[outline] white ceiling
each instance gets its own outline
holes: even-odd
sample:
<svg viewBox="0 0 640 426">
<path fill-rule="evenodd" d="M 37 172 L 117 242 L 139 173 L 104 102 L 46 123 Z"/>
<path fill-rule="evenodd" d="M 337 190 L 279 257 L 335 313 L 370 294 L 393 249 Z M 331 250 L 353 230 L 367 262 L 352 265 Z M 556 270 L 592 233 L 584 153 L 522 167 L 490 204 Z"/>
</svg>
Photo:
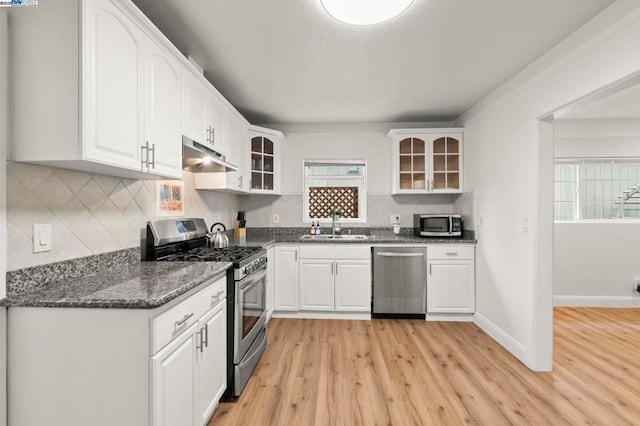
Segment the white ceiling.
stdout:
<svg viewBox="0 0 640 426">
<path fill-rule="evenodd" d="M 410 122 L 452 120 L 609 5 L 614 0 L 418 0 L 397 18 L 382 24 L 365 27 L 345 25 L 328 16 L 318 0 L 133 0 L 143 11 L 183 53 L 193 56 L 205 70 L 205 75 L 228 100 L 252 123 L 289 123 Z"/>
</svg>

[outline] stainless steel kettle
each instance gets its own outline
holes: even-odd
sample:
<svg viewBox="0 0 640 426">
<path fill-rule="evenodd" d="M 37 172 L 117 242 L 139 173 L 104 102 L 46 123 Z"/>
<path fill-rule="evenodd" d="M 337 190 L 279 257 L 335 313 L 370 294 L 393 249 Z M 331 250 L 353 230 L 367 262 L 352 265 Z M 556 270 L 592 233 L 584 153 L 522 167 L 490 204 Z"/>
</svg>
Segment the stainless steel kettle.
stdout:
<svg viewBox="0 0 640 426">
<path fill-rule="evenodd" d="M 214 223 L 210 229 L 211 233 L 207 235 L 209 239 L 208 243 L 209 247 L 220 248 L 229 247 L 229 239 L 225 233 L 226 229 L 225 225 L 221 223 Z"/>
</svg>

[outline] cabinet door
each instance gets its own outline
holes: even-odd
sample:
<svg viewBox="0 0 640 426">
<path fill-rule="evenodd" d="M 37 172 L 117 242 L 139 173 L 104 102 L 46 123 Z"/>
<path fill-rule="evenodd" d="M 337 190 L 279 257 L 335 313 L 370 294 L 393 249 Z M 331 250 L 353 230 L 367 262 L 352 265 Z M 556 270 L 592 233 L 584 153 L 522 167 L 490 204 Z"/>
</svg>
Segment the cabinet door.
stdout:
<svg viewBox="0 0 640 426">
<path fill-rule="evenodd" d="M 152 422 L 153 426 L 196 425 L 195 407 L 197 390 L 196 351 L 197 324 L 193 324 L 184 333 L 169 344 L 151 359 L 152 367 Z"/>
<path fill-rule="evenodd" d="M 413 137 L 407 136 L 398 141 L 397 151 L 398 155 L 396 160 L 398 165 L 397 168 L 398 172 L 397 179 L 399 191 L 423 192 L 428 190 L 427 183 L 429 172 L 427 168 L 428 164 L 428 148 L 426 138 L 422 137 Z"/>
<path fill-rule="evenodd" d="M 371 312 L 371 265 L 369 260 L 336 260 L 335 288 L 335 305 L 336 311 L 353 311 Z"/>
<path fill-rule="evenodd" d="M 429 141 L 430 145 L 430 163 L 431 175 L 430 190 L 433 192 L 448 192 L 462 190 L 462 134 L 457 134 L 448 134 L 430 135 Z"/>
<path fill-rule="evenodd" d="M 226 373 L 226 298 L 201 318 L 199 326 L 202 337 L 202 342 L 199 346 L 197 353 L 198 359 L 198 372 L 199 384 L 198 401 L 199 425 L 205 424 L 213 413 L 223 393 L 226 389 L 227 380 Z"/>
<path fill-rule="evenodd" d="M 205 145 L 209 144 L 208 126 L 207 105 L 207 93 L 203 84 L 187 71 L 184 74 L 183 97 L 183 134 L 189 138 L 197 142 Z"/>
<path fill-rule="evenodd" d="M 106 0 L 90 0 L 87 5 L 83 42 L 82 92 L 83 96 L 83 158 L 102 163 L 135 170 L 142 170 L 141 157 L 141 144 L 144 134 L 144 51 L 145 35 L 117 6 Z"/>
<path fill-rule="evenodd" d="M 227 124 L 227 107 L 218 98 L 215 94 L 209 92 L 208 97 L 207 109 L 208 121 L 207 126 L 210 132 L 209 139 L 209 146 L 216 151 L 222 154 L 226 154 Z"/>
<path fill-rule="evenodd" d="M 427 293 L 427 313 L 473 313 L 475 310 L 475 285 L 474 264 L 473 260 L 456 261 L 438 260 L 428 261 Z"/>
<path fill-rule="evenodd" d="M 273 312 L 274 306 L 274 298 L 275 266 L 274 262 L 275 258 L 275 249 L 272 247 L 267 250 L 267 264 L 266 287 L 266 318 L 267 322 L 269 321 Z"/>
<path fill-rule="evenodd" d="M 243 121 L 230 111 L 228 111 L 227 126 L 227 133 L 225 149 L 226 158 L 228 162 L 239 167 L 238 171 L 228 173 L 227 176 L 229 189 L 240 191 L 244 191 L 245 169 L 241 155 L 241 145 L 245 142 L 247 129 Z"/>
<path fill-rule="evenodd" d="M 315 259 L 300 259 L 300 275 L 299 279 L 300 297 L 300 310 L 323 311 L 332 311 L 334 308 L 334 279 L 335 263 L 333 260 Z"/>
<path fill-rule="evenodd" d="M 182 127 L 181 114 L 182 71 L 178 64 L 162 49 L 153 40 L 148 40 L 146 59 L 146 65 L 145 142 L 154 147 L 148 158 L 153 161 L 148 170 L 155 174 L 180 179 L 182 178 L 181 149 L 182 149 L 181 136 Z"/>
<path fill-rule="evenodd" d="M 298 311 L 298 284 L 299 280 L 298 269 L 298 247 L 285 247 L 276 247 L 275 252 L 275 259 L 274 306 L 274 310 L 283 311 Z"/>
</svg>

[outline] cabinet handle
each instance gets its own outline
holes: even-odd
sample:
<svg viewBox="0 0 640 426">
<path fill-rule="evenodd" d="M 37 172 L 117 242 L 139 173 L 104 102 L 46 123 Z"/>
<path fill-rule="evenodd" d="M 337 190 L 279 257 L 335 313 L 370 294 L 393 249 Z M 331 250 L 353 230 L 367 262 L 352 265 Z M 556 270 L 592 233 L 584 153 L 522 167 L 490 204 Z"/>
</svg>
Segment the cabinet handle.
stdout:
<svg viewBox="0 0 640 426">
<path fill-rule="evenodd" d="M 338 275 L 338 266 L 336 262 L 335 265 L 335 275 Z"/>
<path fill-rule="evenodd" d="M 208 347 L 208 324 L 205 324 L 204 328 L 202 329 L 205 331 L 201 332 L 203 331 L 200 332 L 205 336 L 203 340 L 203 345 L 206 347 Z M 201 351 L 202 353 L 202 350 Z"/>
<path fill-rule="evenodd" d="M 178 327 L 182 325 L 190 318 L 195 314 L 193 313 L 189 313 L 191 314 L 187 314 L 180 320 L 175 322 L 176 327 Z"/>
<path fill-rule="evenodd" d="M 212 127 L 211 130 L 211 144 L 214 145 L 215 145 L 215 128 Z"/>
<path fill-rule="evenodd" d="M 334 264 L 332 261 L 331 266 L 331 274 L 334 275 Z"/>
<path fill-rule="evenodd" d="M 456 252 L 447 252 L 446 255 L 449 256 L 457 256 L 460 254 Z"/>
<path fill-rule="evenodd" d="M 202 330 L 201 330 L 196 333 L 197 335 L 197 339 L 199 339 L 200 343 L 196 343 L 196 347 L 197 351 L 199 349 L 202 354 L 203 350 L 203 345 Z"/>
<path fill-rule="evenodd" d="M 216 293 L 216 294 L 212 296 L 212 303 L 217 301 L 219 298 L 224 292 L 225 291 L 221 290 Z"/>
<path fill-rule="evenodd" d="M 141 145 L 141 170 L 144 171 L 145 171 L 145 164 L 148 164 L 148 151 L 146 152 L 144 151 L 148 150 L 148 141 L 145 145 Z"/>
<path fill-rule="evenodd" d="M 210 143 L 210 127 L 209 125 L 206 129 L 206 142 L 209 143 Z"/>
<path fill-rule="evenodd" d="M 429 274 L 431 277 L 432 273 L 432 265 L 430 262 L 429 267 Z"/>
<path fill-rule="evenodd" d="M 298 255 L 297 251 L 298 250 L 294 251 L 295 256 L 294 261 L 297 262 L 298 260 Z"/>
<path fill-rule="evenodd" d="M 150 168 L 156 169 L 155 168 L 155 151 L 156 147 L 154 142 L 152 145 L 151 151 L 152 155 L 152 159 L 150 163 L 149 164 Z"/>
</svg>

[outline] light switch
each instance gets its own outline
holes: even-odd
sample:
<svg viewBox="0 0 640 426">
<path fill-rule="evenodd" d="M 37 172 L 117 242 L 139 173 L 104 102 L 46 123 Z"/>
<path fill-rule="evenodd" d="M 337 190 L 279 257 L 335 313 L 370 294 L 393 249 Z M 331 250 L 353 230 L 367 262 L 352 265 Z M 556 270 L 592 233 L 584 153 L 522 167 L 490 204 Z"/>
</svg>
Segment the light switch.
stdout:
<svg viewBox="0 0 640 426">
<path fill-rule="evenodd" d="M 279 214 L 277 213 L 273 213 L 273 223 L 275 224 L 279 224 L 280 220 Z"/>
<path fill-rule="evenodd" d="M 33 224 L 33 252 L 36 253 L 48 251 L 52 251 L 52 228 L 51 224 Z"/>
</svg>

